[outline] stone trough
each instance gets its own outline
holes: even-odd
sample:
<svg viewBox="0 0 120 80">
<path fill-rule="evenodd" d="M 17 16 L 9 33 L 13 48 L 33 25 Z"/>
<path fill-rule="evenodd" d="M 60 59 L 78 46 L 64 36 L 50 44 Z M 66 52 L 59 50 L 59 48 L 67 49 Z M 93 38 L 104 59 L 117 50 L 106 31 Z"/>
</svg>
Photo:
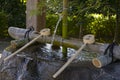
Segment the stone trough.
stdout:
<svg viewBox="0 0 120 80">
<path fill-rule="evenodd" d="M 55 57 L 56 56 L 51 56 L 50 53 L 46 53 L 43 49 L 45 45 L 43 44 L 37 44 L 39 43 L 32 45 L 27 48 L 19 53 L 15 56 L 10 59 L 9 60 L 9 61 L 4 62 L 3 59 L 11 53 L 5 50 L 3 51 L 1 60 L 0 61 L 0 80 L 120 80 L 120 62 L 118 61 L 115 62 L 102 68 L 96 68 L 92 65 L 91 61 L 80 61 L 74 62 L 67 67 L 58 77 L 54 79 L 52 76 L 66 61 Z"/>
</svg>

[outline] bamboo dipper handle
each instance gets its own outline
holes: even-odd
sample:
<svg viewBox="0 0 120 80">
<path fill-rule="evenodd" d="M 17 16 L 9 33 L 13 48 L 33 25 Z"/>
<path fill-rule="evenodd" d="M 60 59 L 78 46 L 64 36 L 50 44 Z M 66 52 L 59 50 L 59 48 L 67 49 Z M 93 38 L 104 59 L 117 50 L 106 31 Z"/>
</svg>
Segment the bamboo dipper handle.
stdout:
<svg viewBox="0 0 120 80">
<path fill-rule="evenodd" d="M 86 44 L 90 44 L 94 43 L 95 40 L 93 35 L 86 35 L 83 37 L 83 41 L 84 43 L 76 52 L 63 66 L 53 75 L 53 78 L 55 78 L 68 66 L 79 54 L 86 45 Z"/>
<path fill-rule="evenodd" d="M 44 28 L 46 29 L 43 29 L 40 31 L 40 35 L 32 40 L 28 43 L 13 53 L 4 59 L 4 61 L 6 61 L 21 51 L 26 48 L 33 43 L 42 36 L 46 36 L 50 35 L 50 29 L 46 28 L 48 29 Z"/>
<path fill-rule="evenodd" d="M 84 44 L 80 47 L 82 48 L 78 48 L 80 49 L 76 51 L 75 55 L 74 55 L 61 67 L 53 76 L 53 78 L 56 78 L 68 65 L 78 56 L 80 51 L 87 45 L 85 44 Z"/>
</svg>

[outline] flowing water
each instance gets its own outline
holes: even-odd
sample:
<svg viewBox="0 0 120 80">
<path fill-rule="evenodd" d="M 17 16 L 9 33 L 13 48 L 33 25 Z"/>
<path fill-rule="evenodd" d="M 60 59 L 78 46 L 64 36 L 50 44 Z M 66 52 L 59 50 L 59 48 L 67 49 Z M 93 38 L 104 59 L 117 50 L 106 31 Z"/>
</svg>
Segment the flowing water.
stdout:
<svg viewBox="0 0 120 80">
<path fill-rule="evenodd" d="M 52 39 L 51 44 L 53 44 L 55 37 L 59 24 L 62 19 L 62 16 L 63 15 L 59 14 L 59 18 L 57 23 L 56 24 L 55 28 Z"/>
</svg>

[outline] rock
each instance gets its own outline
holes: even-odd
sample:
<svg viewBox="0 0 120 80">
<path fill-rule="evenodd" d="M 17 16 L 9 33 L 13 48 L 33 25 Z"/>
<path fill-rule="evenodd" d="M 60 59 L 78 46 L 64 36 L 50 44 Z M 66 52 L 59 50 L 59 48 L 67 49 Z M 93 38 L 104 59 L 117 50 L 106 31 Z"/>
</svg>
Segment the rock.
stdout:
<svg viewBox="0 0 120 80">
<path fill-rule="evenodd" d="M 53 74 L 66 62 L 62 60 L 61 60 L 50 55 L 51 53 L 43 50 L 46 50 L 42 48 L 44 48 L 44 45 L 42 44 L 34 44 L 18 54 L 8 61 L 7 62 L 3 62 L 3 58 L 11 54 L 12 53 L 6 52 L 5 51 L 1 54 L 3 54 L 0 65 L 0 80 L 120 80 L 120 63 L 119 61 L 108 65 L 104 67 L 99 69 L 94 67 L 91 62 L 92 61 L 81 61 L 75 62 L 71 64 L 55 79 L 52 78 Z"/>
</svg>

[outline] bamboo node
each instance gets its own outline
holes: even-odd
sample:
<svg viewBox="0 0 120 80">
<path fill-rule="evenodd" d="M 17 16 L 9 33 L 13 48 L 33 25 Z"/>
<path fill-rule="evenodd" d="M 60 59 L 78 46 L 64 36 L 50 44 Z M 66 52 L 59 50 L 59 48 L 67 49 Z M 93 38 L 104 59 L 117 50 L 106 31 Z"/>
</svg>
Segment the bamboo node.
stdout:
<svg viewBox="0 0 120 80">
<path fill-rule="evenodd" d="M 107 65 L 111 63 L 112 59 L 112 58 L 106 55 L 107 56 L 100 56 L 96 58 L 93 59 L 92 62 L 95 67 L 100 68 Z"/>
<path fill-rule="evenodd" d="M 102 66 L 101 62 L 99 62 L 101 61 L 96 58 L 95 57 L 92 61 L 93 65 L 98 68 L 101 68 Z"/>
</svg>

